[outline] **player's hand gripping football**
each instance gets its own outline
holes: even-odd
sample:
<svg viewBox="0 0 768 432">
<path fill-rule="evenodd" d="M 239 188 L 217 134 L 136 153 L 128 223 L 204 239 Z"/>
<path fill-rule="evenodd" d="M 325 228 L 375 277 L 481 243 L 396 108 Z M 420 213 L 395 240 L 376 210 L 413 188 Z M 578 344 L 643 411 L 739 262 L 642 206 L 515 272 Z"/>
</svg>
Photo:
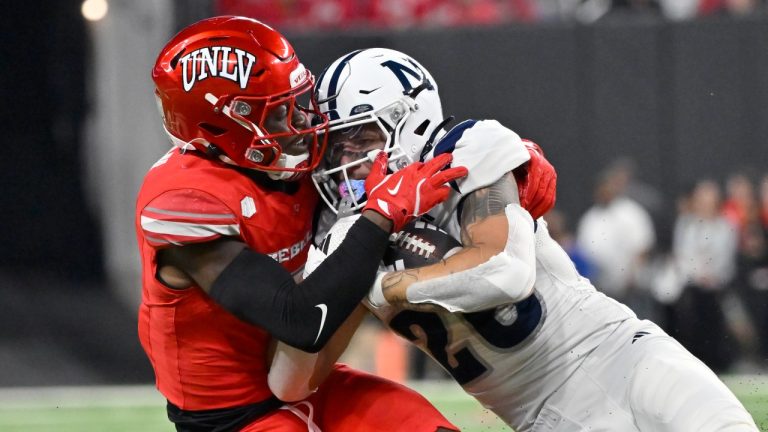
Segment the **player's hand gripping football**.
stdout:
<svg viewBox="0 0 768 432">
<path fill-rule="evenodd" d="M 443 154 L 425 163 L 417 162 L 387 176 L 387 164 L 388 158 L 386 153 L 380 152 L 376 157 L 371 167 L 371 171 L 365 182 L 365 187 L 368 198 L 367 203 L 363 210 L 372 210 L 391 220 L 393 224 L 393 232 L 398 232 L 412 219 L 425 213 L 435 206 L 449 198 L 450 188 L 446 183 L 467 175 L 467 169 L 463 167 L 454 167 L 443 170 L 452 160 L 452 154 Z"/>
<path fill-rule="evenodd" d="M 527 210 L 531 215 L 534 220 L 542 216 L 554 207 L 556 199 L 556 191 L 557 175 L 555 169 L 544 156 L 542 149 L 536 143 L 526 140 L 522 140 L 530 155 L 530 162 L 520 169 L 515 171 L 516 181 L 517 179 L 521 206 Z"/>
</svg>

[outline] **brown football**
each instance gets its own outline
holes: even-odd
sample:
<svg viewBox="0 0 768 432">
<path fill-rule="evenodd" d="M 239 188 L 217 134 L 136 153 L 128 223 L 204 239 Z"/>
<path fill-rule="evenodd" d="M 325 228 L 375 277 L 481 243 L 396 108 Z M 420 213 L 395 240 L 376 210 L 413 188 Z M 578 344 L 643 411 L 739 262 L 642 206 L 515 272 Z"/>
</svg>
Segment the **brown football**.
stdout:
<svg viewBox="0 0 768 432">
<path fill-rule="evenodd" d="M 423 221 L 415 221 L 405 226 L 400 232 L 391 235 L 389 244 L 382 261 L 384 265 L 393 270 L 399 270 L 420 267 L 438 262 L 451 250 L 461 246 L 460 242 L 455 239 L 446 232 L 436 226 Z"/>
</svg>

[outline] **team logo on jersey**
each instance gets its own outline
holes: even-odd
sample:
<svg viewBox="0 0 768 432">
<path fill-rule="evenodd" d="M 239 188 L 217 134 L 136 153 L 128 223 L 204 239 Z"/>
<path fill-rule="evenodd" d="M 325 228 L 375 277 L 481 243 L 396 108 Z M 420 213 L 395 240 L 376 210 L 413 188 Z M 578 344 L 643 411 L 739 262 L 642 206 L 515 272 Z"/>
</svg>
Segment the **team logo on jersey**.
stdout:
<svg viewBox="0 0 768 432">
<path fill-rule="evenodd" d="M 241 200 L 241 212 L 244 218 L 249 218 L 254 215 L 257 211 L 253 197 L 247 196 Z"/>
<path fill-rule="evenodd" d="M 266 254 L 279 263 L 289 261 L 302 253 L 311 243 L 312 235 L 312 231 L 308 230 L 305 234 L 303 239 L 295 243 L 289 247 L 283 248 L 277 251 Z"/>
<path fill-rule="evenodd" d="M 516 322 L 518 318 L 518 312 L 517 307 L 513 304 L 501 306 L 496 308 L 494 315 L 495 320 L 500 324 L 504 326 L 509 326 Z"/>
<path fill-rule="evenodd" d="M 196 83 L 211 77 L 223 78 L 237 83 L 241 89 L 246 89 L 251 70 L 256 62 L 256 57 L 252 54 L 238 48 L 222 46 L 200 48 L 185 55 L 178 61 L 182 69 L 183 87 L 185 91 L 190 91 Z"/>
<path fill-rule="evenodd" d="M 631 344 L 633 344 L 639 339 L 646 335 L 647 335 L 651 334 L 649 332 L 641 331 L 634 334 Z"/>
</svg>

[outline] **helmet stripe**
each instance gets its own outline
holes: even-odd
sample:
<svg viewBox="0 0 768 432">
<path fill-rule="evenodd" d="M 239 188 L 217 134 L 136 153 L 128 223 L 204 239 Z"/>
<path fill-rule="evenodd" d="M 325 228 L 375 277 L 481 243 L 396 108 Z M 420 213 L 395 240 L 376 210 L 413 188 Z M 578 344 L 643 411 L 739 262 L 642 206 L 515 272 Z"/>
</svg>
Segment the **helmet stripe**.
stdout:
<svg viewBox="0 0 768 432">
<path fill-rule="evenodd" d="M 342 59 L 339 63 L 331 76 L 329 84 L 327 97 L 328 101 L 328 111 L 335 111 L 337 108 L 336 97 L 336 93 L 339 79 L 344 68 L 349 61 L 363 50 L 356 50 L 351 53 Z"/>
<path fill-rule="evenodd" d="M 316 81 L 315 88 L 315 92 L 317 96 L 319 94 L 319 90 L 321 87 L 326 74 L 330 66 L 330 65 L 323 70 L 319 76 Z"/>
<path fill-rule="evenodd" d="M 435 145 L 433 157 L 436 157 L 441 154 L 453 152 L 457 143 L 461 138 L 466 130 L 474 126 L 477 121 L 475 120 L 467 120 L 460 123 L 454 127 L 442 137 L 442 139 Z"/>
</svg>

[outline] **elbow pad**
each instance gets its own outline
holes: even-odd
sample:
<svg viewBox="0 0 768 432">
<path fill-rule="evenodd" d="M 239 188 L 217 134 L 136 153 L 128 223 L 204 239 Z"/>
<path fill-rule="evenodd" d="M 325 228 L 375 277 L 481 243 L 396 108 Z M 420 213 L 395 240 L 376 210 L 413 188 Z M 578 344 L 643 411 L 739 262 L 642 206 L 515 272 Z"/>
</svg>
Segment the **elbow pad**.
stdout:
<svg viewBox="0 0 768 432">
<path fill-rule="evenodd" d="M 478 266 L 446 276 L 417 282 L 408 287 L 406 294 L 408 302 L 416 304 L 423 303 L 436 304 L 451 312 L 474 312 L 520 301 L 528 297 L 532 291 L 536 275 L 535 238 L 533 221 L 529 213 L 517 204 L 509 204 L 505 209 L 509 226 L 507 239 L 504 250 Z"/>
</svg>

